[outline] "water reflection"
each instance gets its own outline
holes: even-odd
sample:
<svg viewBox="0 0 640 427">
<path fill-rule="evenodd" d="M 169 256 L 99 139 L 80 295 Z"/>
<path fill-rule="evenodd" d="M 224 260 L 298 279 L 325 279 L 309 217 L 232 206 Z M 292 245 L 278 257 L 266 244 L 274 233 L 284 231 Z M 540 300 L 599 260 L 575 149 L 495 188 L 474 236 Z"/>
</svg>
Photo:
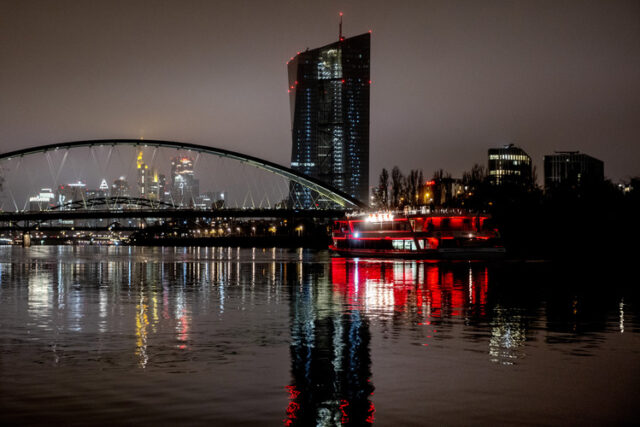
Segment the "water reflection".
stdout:
<svg viewBox="0 0 640 427">
<path fill-rule="evenodd" d="M 470 263 L 450 264 L 410 261 L 371 262 L 338 258 L 332 258 L 331 271 L 334 292 L 344 296 L 349 305 L 363 311 L 367 316 L 381 321 L 391 319 L 392 325 L 404 325 L 407 321 L 425 327 L 421 345 L 428 346 L 431 339 L 445 335 L 436 328 L 442 326 L 447 332 L 451 318 L 462 317 L 467 325 L 474 325 L 490 317 L 491 333 L 488 352 L 490 361 L 502 364 L 513 364 L 514 359 L 525 356 L 518 349 L 524 345 L 526 338 L 523 318 L 518 313 L 496 305 L 493 309 L 491 315 L 487 317 L 487 308 L 489 273 L 487 265 Z"/>
<path fill-rule="evenodd" d="M 496 305 L 493 310 L 494 311 L 491 323 L 491 336 L 489 344 L 490 361 L 506 365 L 512 365 L 518 357 L 524 357 L 524 353 L 521 351 L 526 339 L 524 324 L 523 319 L 519 310 L 506 308 Z"/>
<path fill-rule="evenodd" d="M 0 248 L 0 361 L 0 385 L 4 388 L 39 394 L 42 402 L 57 402 L 54 397 L 68 392 L 70 385 L 90 394 L 105 416 L 120 402 L 108 390 L 137 390 L 128 400 L 154 406 L 144 424 L 165 420 L 162 410 L 207 421 L 229 406 L 229 425 L 249 420 L 257 425 L 281 420 L 287 425 L 332 425 L 403 424 L 402 419 L 389 419 L 389 408 L 404 405 L 389 395 L 416 400 L 401 412 L 413 421 L 424 415 L 426 391 L 439 387 L 429 411 L 446 415 L 455 408 L 442 402 L 458 399 L 472 406 L 479 394 L 489 402 L 477 411 L 504 407 L 505 390 L 520 376 L 538 379 L 521 391 L 538 410 L 556 402 L 538 401 L 550 387 L 547 374 L 568 360 L 563 369 L 576 369 L 575 374 L 606 371 L 609 365 L 576 361 L 575 356 L 588 356 L 604 352 L 611 358 L 621 357 L 620 367 L 637 365 L 637 347 L 637 302 L 632 295 L 555 286 L 567 277 L 551 278 L 544 272 L 531 275 L 485 264 L 345 259 L 300 250 L 216 248 Z M 250 405 L 265 403 L 254 416 L 233 410 L 231 402 L 249 401 L 251 395 L 259 395 Z M 445 379 L 455 375 L 465 379 L 463 390 Z M 0 409 L 4 408 L 13 397 L 0 394 Z M 583 384 L 583 389 L 595 389 L 597 380 Z M 541 286 L 547 280 L 554 292 L 545 292 Z M 24 398 L 25 413 L 30 413 L 31 400 Z M 13 424 L 30 424 L 18 416 Z M 628 377 L 618 375 L 618 384 Z M 529 422 L 524 417 L 513 422 Z"/>
<path fill-rule="evenodd" d="M 360 425 L 373 423 L 375 410 L 371 397 L 374 388 L 371 382 L 370 334 L 368 321 L 363 312 L 356 307 L 344 311 L 345 298 L 327 286 L 322 286 L 317 273 L 307 272 L 292 290 L 291 297 L 291 369 L 293 380 L 287 388 L 290 398 L 286 413 L 285 425 Z M 299 265 L 296 272 L 299 280 L 304 271 Z"/>
</svg>

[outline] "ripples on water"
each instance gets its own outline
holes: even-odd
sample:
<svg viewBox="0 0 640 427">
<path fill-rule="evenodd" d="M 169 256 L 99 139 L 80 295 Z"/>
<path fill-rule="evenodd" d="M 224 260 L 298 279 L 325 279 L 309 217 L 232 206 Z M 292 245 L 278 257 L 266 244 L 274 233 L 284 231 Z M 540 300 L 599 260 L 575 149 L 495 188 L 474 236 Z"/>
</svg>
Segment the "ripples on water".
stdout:
<svg viewBox="0 0 640 427">
<path fill-rule="evenodd" d="M 544 264 L 500 264 L 354 260 L 330 257 L 326 252 L 277 249 L 198 248 L 0 247 L 0 420 L 5 424 L 201 424 L 334 425 L 605 424 L 638 422 L 640 363 L 637 293 L 630 274 L 614 274 L 617 269 L 559 271 Z"/>
</svg>

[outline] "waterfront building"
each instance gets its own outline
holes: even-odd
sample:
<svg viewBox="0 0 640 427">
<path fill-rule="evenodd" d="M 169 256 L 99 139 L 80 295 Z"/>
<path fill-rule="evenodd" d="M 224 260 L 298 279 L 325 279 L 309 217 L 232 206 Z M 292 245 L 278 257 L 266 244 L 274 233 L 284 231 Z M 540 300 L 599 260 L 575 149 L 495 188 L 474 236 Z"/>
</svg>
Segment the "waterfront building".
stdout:
<svg viewBox="0 0 640 427">
<path fill-rule="evenodd" d="M 544 180 L 545 190 L 551 190 L 558 187 L 584 187 L 604 182 L 604 163 L 600 160 L 578 151 L 556 151 L 553 155 L 544 155 Z"/>
<path fill-rule="evenodd" d="M 507 184 L 514 185 L 527 186 L 532 184 L 532 163 L 531 158 L 524 150 L 512 144 L 497 148 L 492 148 L 488 150 L 488 170 L 490 182 L 496 185 L 503 185 Z"/>
<path fill-rule="evenodd" d="M 288 62 L 288 70 L 292 134 L 291 168 L 304 174 L 320 180 L 364 202 L 368 203 L 369 177 L 369 114 L 370 92 L 370 32 L 350 38 L 343 38 L 341 34 L 338 41 L 322 47 L 300 52 Z M 292 184 L 290 193 L 291 203 L 308 208 L 323 200 L 300 185 Z"/>
<path fill-rule="evenodd" d="M 171 178 L 172 190 L 171 194 L 174 204 L 180 206 L 193 205 L 199 195 L 199 180 L 195 179 L 193 160 L 191 157 L 184 156 L 180 157 L 176 157 L 171 160 Z"/>
<path fill-rule="evenodd" d="M 29 210 L 34 211 L 39 211 L 44 210 L 55 205 L 55 196 L 51 188 L 42 188 L 38 195 L 29 197 Z"/>
</svg>

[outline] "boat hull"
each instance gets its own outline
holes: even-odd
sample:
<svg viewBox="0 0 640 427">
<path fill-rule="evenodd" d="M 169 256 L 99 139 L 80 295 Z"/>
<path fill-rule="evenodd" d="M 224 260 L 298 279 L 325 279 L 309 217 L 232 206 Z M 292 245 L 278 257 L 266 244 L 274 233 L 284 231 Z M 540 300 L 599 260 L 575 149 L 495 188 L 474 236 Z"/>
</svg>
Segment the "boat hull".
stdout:
<svg viewBox="0 0 640 427">
<path fill-rule="evenodd" d="M 333 246 L 328 247 L 332 252 L 344 257 L 375 258 L 419 259 L 470 260 L 478 260 L 499 259 L 504 258 L 506 252 L 504 248 L 500 247 L 482 248 L 446 248 L 431 250 L 426 250 L 414 251 L 363 249 L 347 248 L 337 248 Z"/>
</svg>

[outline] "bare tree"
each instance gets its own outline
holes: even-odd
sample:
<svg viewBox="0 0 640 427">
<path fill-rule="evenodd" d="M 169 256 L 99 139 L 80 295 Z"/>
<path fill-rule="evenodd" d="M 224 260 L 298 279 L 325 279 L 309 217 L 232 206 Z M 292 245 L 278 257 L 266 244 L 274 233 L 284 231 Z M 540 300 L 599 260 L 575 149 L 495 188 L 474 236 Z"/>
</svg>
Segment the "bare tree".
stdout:
<svg viewBox="0 0 640 427">
<path fill-rule="evenodd" d="M 487 175 L 486 168 L 479 164 L 474 164 L 471 170 L 463 173 L 463 183 L 470 188 L 476 188 L 480 186 L 487 179 Z"/>
<path fill-rule="evenodd" d="M 395 208 L 400 207 L 403 201 L 401 200 L 403 197 L 403 175 L 398 167 L 394 166 L 391 173 L 391 206 Z"/>
<path fill-rule="evenodd" d="M 377 206 L 384 209 L 388 207 L 389 203 L 389 174 L 385 167 L 383 168 L 379 177 L 379 182 L 374 195 Z"/>
<path fill-rule="evenodd" d="M 419 193 L 421 181 L 421 173 L 417 170 L 410 170 L 409 175 L 405 178 L 404 193 L 404 197 L 407 205 L 416 206 L 419 201 Z"/>
</svg>

